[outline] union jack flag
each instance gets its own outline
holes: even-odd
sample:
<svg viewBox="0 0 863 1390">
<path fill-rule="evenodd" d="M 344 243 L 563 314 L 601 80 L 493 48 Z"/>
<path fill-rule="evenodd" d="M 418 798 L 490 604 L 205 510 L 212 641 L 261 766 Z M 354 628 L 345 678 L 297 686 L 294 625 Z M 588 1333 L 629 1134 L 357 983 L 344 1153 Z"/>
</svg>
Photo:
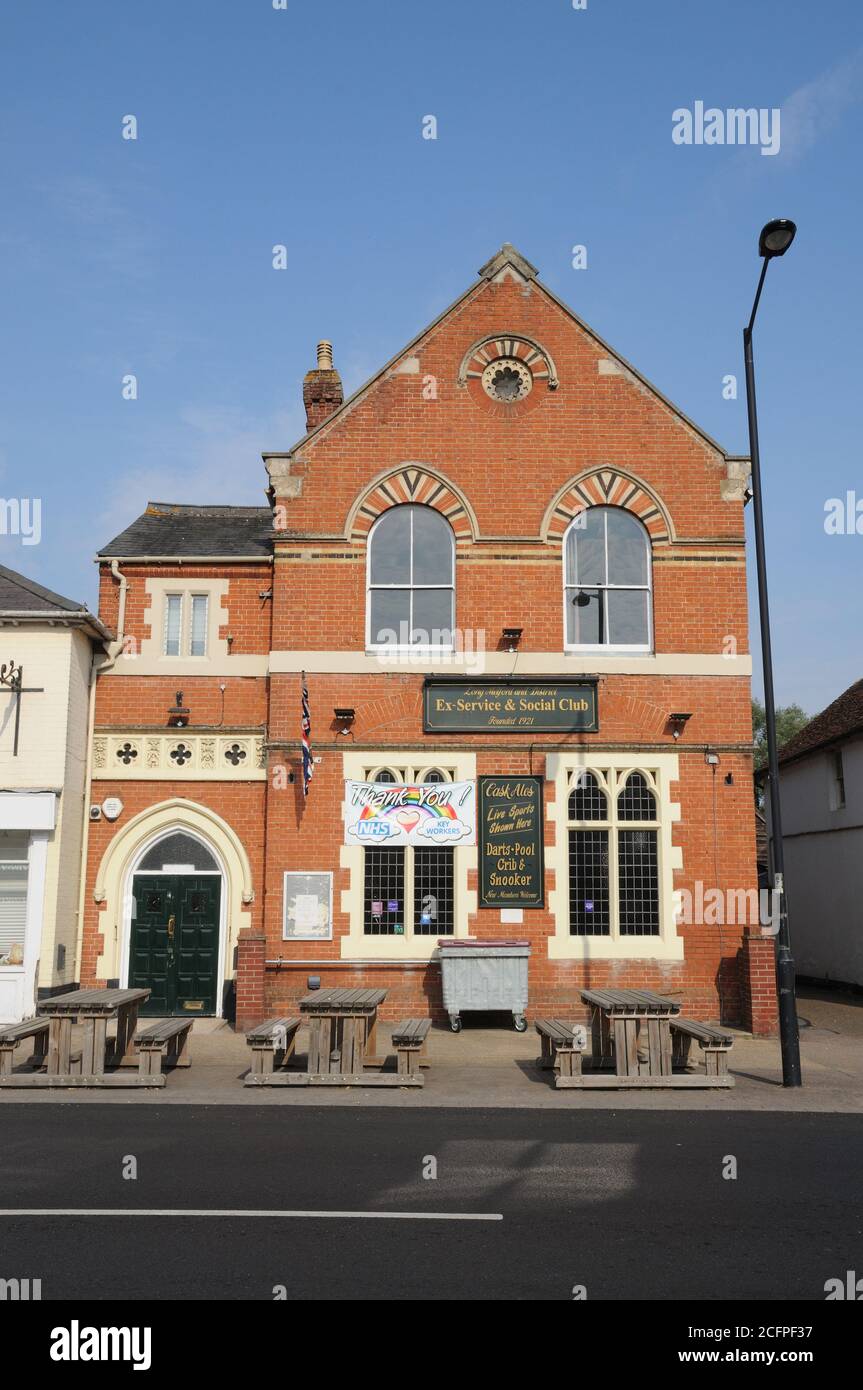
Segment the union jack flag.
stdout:
<svg viewBox="0 0 863 1390">
<path fill-rule="evenodd" d="M 304 796 L 308 796 L 310 783 L 313 775 L 314 767 L 310 744 L 311 726 L 308 687 L 304 671 L 302 677 L 302 752 L 303 774 L 303 788 Z"/>
</svg>

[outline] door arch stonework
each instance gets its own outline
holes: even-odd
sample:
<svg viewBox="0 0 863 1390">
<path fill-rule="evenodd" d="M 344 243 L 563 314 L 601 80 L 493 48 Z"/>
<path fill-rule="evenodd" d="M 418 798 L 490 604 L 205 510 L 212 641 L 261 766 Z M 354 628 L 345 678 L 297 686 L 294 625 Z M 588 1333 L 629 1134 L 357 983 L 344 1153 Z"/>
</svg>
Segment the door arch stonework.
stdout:
<svg viewBox="0 0 863 1390">
<path fill-rule="evenodd" d="M 128 944 L 131 874 L 143 851 L 169 829 L 187 831 L 210 847 L 223 870 L 225 907 L 224 922 L 224 974 L 231 977 L 238 932 L 252 925 L 251 903 L 255 897 L 250 862 L 242 842 L 229 824 L 209 808 L 183 798 L 173 798 L 140 812 L 118 831 L 106 849 L 98 868 L 93 897 L 100 906 L 97 930 L 102 940 L 94 974 L 100 979 L 120 979 Z"/>
</svg>

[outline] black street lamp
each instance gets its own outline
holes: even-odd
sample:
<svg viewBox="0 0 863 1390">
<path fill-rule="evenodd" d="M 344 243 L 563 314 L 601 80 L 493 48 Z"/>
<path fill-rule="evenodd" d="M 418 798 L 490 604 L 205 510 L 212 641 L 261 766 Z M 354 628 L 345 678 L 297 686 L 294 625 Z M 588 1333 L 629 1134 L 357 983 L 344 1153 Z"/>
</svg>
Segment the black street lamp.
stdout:
<svg viewBox="0 0 863 1390">
<path fill-rule="evenodd" d="M 784 255 L 794 239 L 797 227 L 791 220 L 777 219 L 766 224 L 759 236 L 759 250 L 763 263 L 750 319 L 743 335 L 752 479 L 752 488 L 765 705 L 773 853 L 773 889 L 778 898 L 779 914 L 776 963 L 780 1037 L 784 1087 L 798 1087 L 802 1085 L 795 993 L 795 967 L 791 949 L 784 880 L 784 853 L 781 816 L 779 776 L 766 566 L 762 492 L 752 344 L 752 331 L 769 262 L 772 258 Z"/>
</svg>

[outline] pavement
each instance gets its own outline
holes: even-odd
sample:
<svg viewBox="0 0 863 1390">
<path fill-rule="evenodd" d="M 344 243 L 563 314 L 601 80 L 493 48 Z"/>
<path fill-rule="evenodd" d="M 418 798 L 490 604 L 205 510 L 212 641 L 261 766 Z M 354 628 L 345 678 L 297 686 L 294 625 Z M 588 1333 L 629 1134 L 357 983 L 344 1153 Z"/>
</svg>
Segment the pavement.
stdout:
<svg viewBox="0 0 863 1390">
<path fill-rule="evenodd" d="M 41 1299 L 66 1302 L 67 1316 L 104 1322 L 92 1300 L 157 1300 L 183 1304 L 196 1300 L 568 1300 L 582 1338 L 597 1339 L 597 1317 L 578 1313 L 572 1300 L 707 1300 L 702 1325 L 812 1322 L 779 1307 L 779 1300 L 824 1300 L 826 1283 L 863 1269 L 863 1127 L 855 1115 L 720 1113 L 711 1106 L 694 1113 L 630 1113 L 597 1109 L 594 1094 L 558 1110 L 319 1106 L 311 1112 L 293 1101 L 249 1106 L 150 1104 L 6 1106 L 0 1155 L 1 1277 L 41 1279 Z M 293 1325 L 272 1310 L 267 1325 L 276 1338 Z M 653 1348 L 635 1339 L 637 1363 L 649 1367 Z M 776 1314 L 745 1306 L 748 1301 L 777 1300 Z M 174 1366 L 178 1328 L 160 1353 Z M 740 1313 L 718 1312 L 716 1300 L 739 1300 Z M 196 1328 L 195 1351 L 212 1336 L 212 1325 Z M 616 1325 L 634 1335 L 630 1311 Z"/>
<path fill-rule="evenodd" d="M 166 1106 L 199 1105 L 374 1108 L 380 1109 L 470 1108 L 556 1110 L 768 1111 L 858 1113 L 863 1111 L 863 997 L 822 990 L 801 989 L 798 1006 L 804 1087 L 794 1091 L 782 1087 L 779 1042 L 736 1032 L 729 1065 L 736 1084 L 731 1090 L 659 1090 L 557 1091 L 536 1064 L 540 1042 L 533 1027 L 518 1035 L 504 1017 L 495 1027 L 483 1016 L 465 1015 L 462 1033 L 454 1036 L 446 1026 L 431 1029 L 429 1044 L 430 1066 L 423 1089 L 306 1087 L 248 1088 L 241 1084 L 250 1060 L 244 1037 L 219 1020 L 198 1020 L 193 1031 L 191 1068 L 171 1072 L 162 1090 L 0 1090 L 0 1106 L 15 1104 L 43 1106 Z M 303 1029 L 296 1050 L 301 1060 L 306 1047 Z M 379 1025 L 379 1039 L 386 1039 L 386 1024 Z"/>
</svg>

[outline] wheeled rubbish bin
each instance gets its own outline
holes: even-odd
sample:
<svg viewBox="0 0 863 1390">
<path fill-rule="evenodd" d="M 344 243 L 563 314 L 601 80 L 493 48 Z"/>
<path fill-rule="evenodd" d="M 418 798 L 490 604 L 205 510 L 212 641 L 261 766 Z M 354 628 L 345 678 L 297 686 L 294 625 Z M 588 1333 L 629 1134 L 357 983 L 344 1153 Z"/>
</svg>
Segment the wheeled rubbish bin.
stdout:
<svg viewBox="0 0 863 1390">
<path fill-rule="evenodd" d="M 520 940 L 490 940 L 445 938 L 438 940 L 444 1007 L 448 1011 L 452 1031 L 459 1032 L 461 1028 L 461 1013 L 468 1011 L 511 1011 L 516 1031 L 523 1032 L 527 1026 L 525 1015 L 528 999 L 528 961 L 530 953 L 530 942 Z"/>
</svg>

